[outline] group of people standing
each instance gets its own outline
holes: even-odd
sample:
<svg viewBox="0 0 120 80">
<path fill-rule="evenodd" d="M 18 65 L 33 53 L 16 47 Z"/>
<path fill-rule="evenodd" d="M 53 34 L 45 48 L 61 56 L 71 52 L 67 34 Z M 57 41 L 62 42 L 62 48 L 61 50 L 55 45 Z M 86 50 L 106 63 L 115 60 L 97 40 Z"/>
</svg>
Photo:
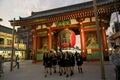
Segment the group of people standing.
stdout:
<svg viewBox="0 0 120 80">
<path fill-rule="evenodd" d="M 59 52 L 57 53 L 59 54 L 54 53 L 52 51 L 48 52 L 45 52 L 43 58 L 43 63 L 44 67 L 45 77 L 47 77 L 47 73 L 48 74 L 52 75 L 53 71 L 54 73 L 59 72 L 59 76 L 66 75 L 66 77 L 72 76 L 74 73 L 74 69 L 75 63 L 78 67 L 78 72 L 80 73 L 84 72 L 82 71 L 82 67 L 81 67 L 83 63 L 83 60 L 80 53 L 77 53 L 77 51 L 74 55 L 72 52 L 61 52 L 63 51 Z M 58 64 L 58 69 L 57 67 Z"/>
</svg>

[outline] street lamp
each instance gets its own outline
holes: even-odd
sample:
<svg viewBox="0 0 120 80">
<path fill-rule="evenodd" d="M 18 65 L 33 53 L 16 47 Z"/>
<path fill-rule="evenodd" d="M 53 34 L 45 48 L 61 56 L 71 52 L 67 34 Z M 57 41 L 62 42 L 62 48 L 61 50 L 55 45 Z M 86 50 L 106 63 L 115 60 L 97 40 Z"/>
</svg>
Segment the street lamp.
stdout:
<svg viewBox="0 0 120 80">
<path fill-rule="evenodd" d="M 13 71 L 13 57 L 15 53 L 14 46 L 14 37 L 15 25 L 13 24 L 12 37 L 12 49 L 11 60 L 10 71 Z M 15 23 L 15 19 L 14 17 L 14 21 Z"/>
</svg>

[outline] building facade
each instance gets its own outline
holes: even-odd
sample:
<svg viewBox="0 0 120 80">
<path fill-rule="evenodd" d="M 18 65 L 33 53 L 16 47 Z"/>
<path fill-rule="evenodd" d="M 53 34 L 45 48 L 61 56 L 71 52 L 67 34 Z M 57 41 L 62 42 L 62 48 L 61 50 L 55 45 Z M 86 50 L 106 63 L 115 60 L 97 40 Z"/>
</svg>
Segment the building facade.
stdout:
<svg viewBox="0 0 120 80">
<path fill-rule="evenodd" d="M 0 25 L 0 55 L 4 56 L 6 58 L 10 58 L 11 57 L 12 49 L 12 29 L 2 25 Z M 18 35 L 16 34 L 16 30 L 15 33 L 14 40 L 15 48 L 14 46 L 15 54 L 13 55 L 18 55 L 21 57 L 19 58 L 24 58 L 25 56 L 25 51 L 24 53 L 25 47 L 24 49 L 25 45 L 24 44 L 18 43 L 17 43 L 19 39 Z"/>
<path fill-rule="evenodd" d="M 33 52 L 32 54 L 33 50 L 33 42 L 32 35 L 33 35 L 31 31 L 32 29 L 32 27 L 27 27 L 21 26 L 21 27 L 17 29 L 17 34 L 19 34 L 19 35 L 23 41 L 22 41 L 25 45 L 26 43 L 26 48 L 25 53 L 26 51 L 26 57 L 24 58 L 28 59 L 32 59 Z M 19 42 L 20 42 L 20 41 L 19 40 Z"/>
<path fill-rule="evenodd" d="M 32 27 L 33 28 L 31 31 L 33 34 L 33 49 L 34 55 L 33 62 L 36 62 L 42 60 L 42 56 L 44 51 L 49 51 L 53 49 L 57 52 L 62 49 L 63 50 L 69 49 L 73 47 L 74 42 L 75 38 L 71 38 L 74 34 L 76 35 L 80 35 L 81 47 L 82 57 L 86 60 L 98 60 L 100 59 L 98 43 L 97 36 L 96 22 L 94 14 L 93 3 L 92 1 L 88 1 L 90 2 L 81 3 L 73 5 L 63 7 L 49 10 L 44 11 L 40 12 L 32 12 L 32 15 L 28 17 L 24 18 L 22 18 L 19 20 L 10 21 L 11 25 L 18 26 Z M 105 31 L 108 23 L 105 22 L 109 22 L 111 14 L 115 10 L 119 10 L 120 8 L 120 4 L 119 0 L 111 1 L 108 0 L 104 1 L 100 0 L 98 1 L 97 2 L 97 11 L 99 19 L 100 31 L 102 39 L 102 43 L 104 58 L 106 60 L 108 60 L 108 49 Z M 113 5 L 116 4 L 116 6 Z"/>
</svg>

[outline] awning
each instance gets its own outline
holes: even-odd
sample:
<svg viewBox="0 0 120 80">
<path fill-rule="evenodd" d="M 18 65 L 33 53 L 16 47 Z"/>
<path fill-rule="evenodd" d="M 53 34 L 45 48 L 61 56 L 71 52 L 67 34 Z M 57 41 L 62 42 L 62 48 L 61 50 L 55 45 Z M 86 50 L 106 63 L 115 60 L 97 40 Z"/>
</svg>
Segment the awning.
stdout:
<svg viewBox="0 0 120 80">
<path fill-rule="evenodd" d="M 12 51 L 12 48 L 10 47 L 0 47 L 0 51 Z"/>
</svg>

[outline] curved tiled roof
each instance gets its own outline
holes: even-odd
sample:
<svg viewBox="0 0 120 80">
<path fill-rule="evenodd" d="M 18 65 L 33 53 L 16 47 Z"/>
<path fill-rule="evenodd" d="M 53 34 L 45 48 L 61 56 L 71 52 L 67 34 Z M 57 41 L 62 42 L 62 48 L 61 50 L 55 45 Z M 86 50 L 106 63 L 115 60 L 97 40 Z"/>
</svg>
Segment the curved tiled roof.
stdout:
<svg viewBox="0 0 120 80">
<path fill-rule="evenodd" d="M 0 32 L 7 33 L 8 34 L 12 34 L 12 30 L 14 29 L 1 25 L 0 26 Z M 15 29 L 14 32 L 16 34 L 17 34 Z"/>
<path fill-rule="evenodd" d="M 48 10 L 44 11 L 36 12 L 32 12 L 32 15 L 28 17 L 24 18 L 19 19 L 21 20 L 25 20 L 29 19 L 40 18 L 44 17 L 51 16 L 59 14 L 66 13 L 70 12 L 77 11 L 85 9 L 92 8 L 93 6 L 93 1 L 88 1 L 90 2 L 86 2 L 72 5 L 62 7 Z M 109 4 L 111 4 L 115 3 L 120 2 L 119 0 L 97 0 L 97 6 L 101 6 Z"/>
<path fill-rule="evenodd" d="M 12 29 L 4 26 L 2 25 L 0 25 L 0 32 L 9 33 L 7 34 L 12 34 Z"/>
</svg>

